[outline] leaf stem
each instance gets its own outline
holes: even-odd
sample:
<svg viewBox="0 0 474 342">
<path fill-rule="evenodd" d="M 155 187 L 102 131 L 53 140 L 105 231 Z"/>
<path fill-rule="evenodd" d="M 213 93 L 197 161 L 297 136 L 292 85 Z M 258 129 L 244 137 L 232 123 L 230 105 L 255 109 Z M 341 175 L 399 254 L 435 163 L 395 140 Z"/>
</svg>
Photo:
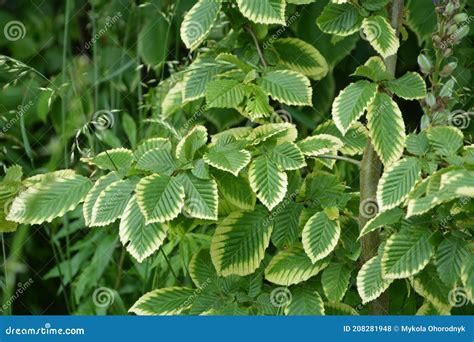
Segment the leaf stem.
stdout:
<svg viewBox="0 0 474 342">
<path fill-rule="evenodd" d="M 350 158 L 342 156 L 332 155 L 320 155 L 316 158 L 330 159 L 343 161 L 354 164 L 355 165 L 360 168 L 361 166 L 361 162 L 357 160 Z"/>
<path fill-rule="evenodd" d="M 268 66 L 264 56 L 258 40 L 253 30 L 250 26 L 246 26 L 246 29 L 252 38 L 256 47 L 262 66 L 265 68 Z"/>
</svg>

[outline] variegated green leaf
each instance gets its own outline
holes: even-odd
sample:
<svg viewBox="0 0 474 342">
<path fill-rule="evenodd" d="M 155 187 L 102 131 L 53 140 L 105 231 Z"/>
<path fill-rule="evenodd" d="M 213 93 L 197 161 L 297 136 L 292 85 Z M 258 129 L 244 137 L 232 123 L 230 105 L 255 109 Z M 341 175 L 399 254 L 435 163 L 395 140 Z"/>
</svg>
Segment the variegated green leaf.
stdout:
<svg viewBox="0 0 474 342">
<path fill-rule="evenodd" d="M 268 152 L 269 159 L 270 159 L 274 162 L 281 171 L 296 170 L 306 166 L 305 160 L 303 155 L 297 145 L 291 142 L 285 142 L 277 146 Z"/>
<path fill-rule="evenodd" d="M 328 267 L 323 270 L 321 280 L 324 292 L 329 301 L 334 302 L 338 302 L 342 300 L 348 288 L 351 276 L 351 268 L 347 265 L 343 263 L 331 263 Z"/>
<path fill-rule="evenodd" d="M 400 45 L 397 35 L 395 31 L 387 20 L 383 17 L 379 15 L 374 15 L 363 19 L 362 27 L 365 37 L 379 54 L 384 58 L 393 55 L 397 52 Z"/>
<path fill-rule="evenodd" d="M 239 211 L 233 213 L 223 220 L 217 227 L 211 242 L 211 257 L 218 274 L 222 276 L 226 276 L 234 274 L 243 276 L 254 272 L 259 266 L 264 256 L 266 248 L 268 247 L 273 226 L 269 220 L 267 212 L 263 207 L 258 207 L 252 212 L 247 212 Z"/>
<path fill-rule="evenodd" d="M 285 307 L 285 315 L 295 316 L 312 315 L 310 316 L 320 315 L 324 315 L 324 303 L 321 297 L 318 292 L 311 288 L 306 286 L 301 287 L 297 287 L 291 288 L 291 300 L 289 304 Z"/>
<path fill-rule="evenodd" d="M 206 96 L 206 101 L 209 108 L 237 108 L 239 104 L 243 101 L 245 94 L 245 88 L 243 84 L 236 80 L 221 79 L 217 79 L 212 81 L 207 85 Z"/>
<path fill-rule="evenodd" d="M 192 161 L 196 152 L 207 143 L 208 137 L 207 130 L 204 126 L 198 125 L 193 128 L 182 140 L 180 140 L 176 148 L 176 158 L 187 161 Z"/>
<path fill-rule="evenodd" d="M 326 257 L 334 249 L 338 242 L 341 231 L 340 226 L 338 221 L 332 220 L 327 216 L 325 212 L 318 212 L 308 220 L 304 227 L 302 235 L 302 240 L 305 252 L 310 258 L 313 263 Z"/>
<path fill-rule="evenodd" d="M 404 201 L 419 180 L 420 180 L 421 166 L 417 158 L 409 157 L 401 160 L 393 164 L 385 170 L 379 182 L 377 190 L 377 201 L 381 212 L 394 208 Z"/>
<path fill-rule="evenodd" d="M 194 51 L 205 39 L 211 30 L 219 14 L 221 7 L 221 1 L 211 0 L 199 0 L 184 17 L 180 30 L 181 37 L 187 48 Z"/>
<path fill-rule="evenodd" d="M 385 166 L 397 161 L 402 156 L 406 139 L 405 126 L 401 112 L 397 104 L 385 93 L 378 93 L 372 103 L 369 105 L 367 117 L 368 121 L 369 135 L 375 150 Z"/>
<path fill-rule="evenodd" d="M 404 75 L 398 79 L 385 82 L 384 85 L 387 89 L 396 94 L 397 96 L 408 100 L 421 99 L 425 97 L 427 92 L 425 82 L 419 74 L 415 72 L 409 72 Z"/>
<path fill-rule="evenodd" d="M 108 150 L 100 153 L 93 158 L 82 158 L 81 160 L 91 165 L 95 165 L 101 169 L 115 171 L 122 170 L 130 168 L 133 160 L 133 156 L 132 151 L 124 148 L 118 148 L 116 149 Z"/>
<path fill-rule="evenodd" d="M 194 290 L 190 288 L 176 287 L 169 287 L 167 288 L 163 288 L 149 292 L 139 298 L 129 311 L 138 315 L 176 315 L 181 313 L 192 305 L 193 301 Z"/>
<path fill-rule="evenodd" d="M 362 20 L 357 9 L 354 5 L 348 3 L 340 4 L 329 3 L 318 18 L 316 22 L 321 31 L 331 34 L 335 34 L 341 36 L 347 36 L 358 31 L 360 27 Z"/>
<path fill-rule="evenodd" d="M 211 179 L 205 180 L 200 179 L 191 174 L 185 173 L 187 174 L 181 174 L 178 179 L 183 186 L 185 194 L 184 211 L 187 215 L 193 218 L 212 220 L 217 220 L 218 198 L 217 182 Z"/>
<path fill-rule="evenodd" d="M 332 107 L 332 115 L 335 123 L 340 132 L 344 135 L 348 130 L 364 113 L 368 106 L 373 100 L 377 92 L 377 86 L 375 83 L 371 83 L 367 81 L 359 81 L 351 84 L 341 91 L 335 100 Z"/>
<path fill-rule="evenodd" d="M 300 149 L 305 156 L 312 157 L 316 157 L 325 154 L 337 151 L 343 146 L 343 142 L 338 138 L 332 135 L 326 134 L 320 134 L 308 137 L 303 140 L 298 142 L 297 144 Z"/>
<path fill-rule="evenodd" d="M 381 262 L 383 279 L 393 279 L 406 278 L 416 274 L 422 270 L 429 262 L 435 250 L 429 240 L 432 233 L 429 229 L 420 227 L 411 227 L 403 229 L 399 232 L 392 235 L 388 240 L 385 246 Z"/>
<path fill-rule="evenodd" d="M 272 283 L 284 286 L 287 286 L 303 282 L 316 275 L 328 265 L 328 261 L 324 260 L 321 260 L 313 264 L 304 251 L 304 249 L 299 246 L 295 246 L 280 252 L 272 258 L 265 270 L 265 278 Z"/>
<path fill-rule="evenodd" d="M 121 242 L 125 246 L 127 251 L 140 263 L 154 253 L 161 245 L 166 237 L 168 226 L 159 223 L 145 224 L 145 218 L 141 212 L 136 199 L 135 194 L 129 201 L 120 221 L 119 234 Z"/>
<path fill-rule="evenodd" d="M 286 193 L 288 182 L 286 173 L 279 171 L 276 165 L 266 156 L 260 156 L 252 162 L 249 168 L 249 179 L 251 188 L 256 194 L 258 199 L 270 210 L 271 210 L 282 201 Z"/>
<path fill-rule="evenodd" d="M 237 4 L 239 8 L 243 15 L 252 21 L 256 23 L 265 24 L 278 24 L 285 25 L 285 14 L 286 0 L 261 0 L 257 1 L 251 0 L 237 0 Z"/>
<path fill-rule="evenodd" d="M 154 174 L 152 175 L 141 179 L 136 188 L 137 201 L 141 211 L 145 217 L 145 223 L 148 224 L 159 222 L 164 222 L 169 221 L 177 217 L 181 211 L 184 205 L 184 200 L 185 194 L 183 186 L 174 178 L 169 176 Z"/>
<path fill-rule="evenodd" d="M 377 255 L 366 262 L 362 267 L 359 272 L 357 276 L 357 289 L 360 296 L 363 304 L 367 303 L 379 297 L 389 286 L 393 281 L 392 279 L 384 279 L 382 276 L 381 260 L 381 256 Z"/>
<path fill-rule="evenodd" d="M 288 105 L 293 105 L 310 106 L 312 103 L 312 90 L 309 79 L 305 76 L 297 72 L 288 70 L 277 70 L 273 71 L 270 71 L 264 74 L 260 80 L 260 85 L 265 92 L 275 100 Z"/>
</svg>

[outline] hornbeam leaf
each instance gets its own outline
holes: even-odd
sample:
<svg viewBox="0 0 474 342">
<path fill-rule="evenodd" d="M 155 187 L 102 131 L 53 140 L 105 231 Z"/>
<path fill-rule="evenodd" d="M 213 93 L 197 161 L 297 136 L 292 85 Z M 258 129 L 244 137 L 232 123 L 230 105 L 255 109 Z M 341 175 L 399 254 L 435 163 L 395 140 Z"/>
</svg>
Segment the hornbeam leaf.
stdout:
<svg viewBox="0 0 474 342">
<path fill-rule="evenodd" d="M 129 311 L 138 315 L 176 315 L 187 309 L 192 305 L 193 301 L 194 290 L 190 288 L 176 287 L 169 287 L 167 288 L 163 288 L 149 292 L 139 298 Z"/>
<path fill-rule="evenodd" d="M 189 217 L 211 220 L 217 220 L 218 210 L 218 193 L 216 181 L 212 179 L 206 180 L 200 179 L 191 174 L 187 173 L 185 174 L 181 174 L 178 179 L 183 186 L 185 194 L 184 210 Z"/>
<path fill-rule="evenodd" d="M 152 150 L 157 149 L 164 149 L 168 151 L 171 151 L 171 144 L 169 139 L 163 138 L 161 138 L 157 137 L 159 138 L 154 138 L 148 139 L 142 142 L 137 148 L 134 152 L 134 159 L 138 162 L 143 156 L 143 155 Z"/>
<path fill-rule="evenodd" d="M 270 150 L 268 154 L 270 159 L 274 162 L 281 171 L 296 170 L 306 166 L 305 160 L 303 155 L 297 145 L 291 142 L 284 142 L 283 144 L 277 145 L 274 149 Z"/>
<path fill-rule="evenodd" d="M 368 113 L 367 117 L 368 121 L 369 135 L 372 140 L 374 148 L 384 165 L 388 165 L 396 161 L 402 156 L 406 139 L 405 126 L 401 112 L 397 104 L 385 93 L 378 93 L 373 101 L 368 108 Z"/>
<path fill-rule="evenodd" d="M 330 302 L 326 302 L 324 303 L 325 307 L 325 314 L 328 315 L 346 315 L 344 316 L 353 315 L 359 315 L 359 314 L 354 308 L 349 305 L 348 304 L 335 302 L 335 303 Z"/>
<path fill-rule="evenodd" d="M 459 149 L 463 146 L 463 142 L 464 138 L 463 134 L 458 128 L 454 127 L 442 126 L 437 127 L 433 127 L 428 129 L 427 136 L 430 143 L 433 149 L 438 155 L 445 156 L 455 155 Z"/>
<path fill-rule="evenodd" d="M 456 295 L 456 290 L 451 287 L 444 284 L 439 277 L 434 265 L 430 264 L 427 267 L 413 278 L 412 283 L 413 287 L 416 292 L 434 305 L 439 309 L 443 311 L 450 311 L 450 307 L 456 303 L 452 303 L 453 300 L 452 295 Z"/>
<path fill-rule="evenodd" d="M 468 197 L 474 197 L 474 172 L 463 169 L 459 170 L 452 170 L 445 173 L 441 175 L 440 187 L 440 192 L 443 193 L 447 201 L 450 198 L 461 197 L 459 196 Z"/>
<path fill-rule="evenodd" d="M 245 88 L 243 84 L 236 80 L 221 79 L 217 79 L 210 82 L 207 87 L 206 94 L 206 101 L 209 108 L 237 108 L 244 98 L 245 94 Z"/>
<path fill-rule="evenodd" d="M 251 188 L 248 179 L 244 175 L 238 176 L 234 176 L 228 173 L 224 172 L 216 171 L 214 174 L 215 179 L 217 182 L 219 191 L 225 198 L 229 202 L 233 205 L 243 210 L 254 210 L 256 202 L 256 197 Z"/>
<path fill-rule="evenodd" d="M 265 270 L 265 278 L 272 283 L 284 286 L 287 286 L 303 282 L 316 275 L 328 265 L 328 261 L 324 260 L 321 260 L 313 264 L 304 251 L 300 246 L 295 246 L 280 252 L 272 258 Z"/>
<path fill-rule="evenodd" d="M 380 57 L 377 56 L 369 58 L 364 65 L 357 67 L 355 71 L 352 75 L 355 76 L 359 76 L 368 78 L 375 82 L 380 82 L 378 81 L 393 79 L 393 77 L 387 71 L 386 66 L 383 60 Z"/>
<path fill-rule="evenodd" d="M 387 5 L 390 0 L 362 0 L 362 3 L 361 3 L 363 7 L 370 11 L 376 11 L 381 9 Z"/>
<path fill-rule="evenodd" d="M 363 304 L 367 303 L 379 297 L 390 285 L 394 281 L 391 279 L 384 279 L 382 276 L 381 260 L 381 256 L 377 255 L 366 262 L 362 267 L 359 272 L 357 276 L 357 289 L 360 296 Z"/>
<path fill-rule="evenodd" d="M 150 172 L 170 175 L 176 170 L 177 166 L 175 161 L 170 151 L 166 148 L 155 148 L 150 150 L 143 154 L 136 164 L 136 168 L 141 170 Z"/>
<path fill-rule="evenodd" d="M 299 316 L 306 315 L 324 315 L 324 303 L 321 297 L 317 291 L 306 286 L 301 287 L 291 288 L 291 301 L 285 309 L 285 314 L 293 316 L 295 315 Z"/>
<path fill-rule="evenodd" d="M 258 199 L 270 210 L 271 210 L 282 201 L 286 193 L 288 182 L 286 173 L 279 171 L 276 165 L 266 156 L 260 156 L 252 162 L 249 168 L 249 179 L 251 188 L 256 194 Z"/>
<path fill-rule="evenodd" d="M 224 72 L 230 68 L 229 64 L 220 63 L 216 63 L 214 56 L 206 56 L 195 59 L 197 60 L 189 67 L 183 79 L 183 84 L 182 101 L 185 103 L 198 99 L 205 96 L 207 86 L 212 79 L 217 75 Z M 205 107 L 200 110 L 205 112 Z"/>
<path fill-rule="evenodd" d="M 404 211 L 401 209 L 396 207 L 382 212 L 379 212 L 376 216 L 369 220 L 366 224 L 362 229 L 359 238 L 381 227 L 393 224 L 398 222 L 402 219 L 404 215 Z"/>
<path fill-rule="evenodd" d="M 298 142 L 297 144 L 301 151 L 305 156 L 312 157 L 317 157 L 317 156 L 337 151 L 339 149 L 343 146 L 343 142 L 338 138 L 332 135 L 326 134 L 319 134 L 312 136 L 308 137 L 303 140 Z"/>
<path fill-rule="evenodd" d="M 286 0 L 261 0 L 257 1 L 251 0 L 237 0 L 237 4 L 241 13 L 246 17 L 252 21 L 256 23 L 263 24 L 278 24 L 285 25 L 285 14 Z"/>
<path fill-rule="evenodd" d="M 83 208 L 83 215 L 85 220 L 86 226 L 91 226 L 92 214 L 98 198 L 102 191 L 106 188 L 111 184 L 123 178 L 120 172 L 111 172 L 106 175 L 99 178 L 96 182 L 92 188 L 88 193 L 84 201 Z"/>
<path fill-rule="evenodd" d="M 198 125 L 188 132 L 184 138 L 180 140 L 176 148 L 176 158 L 184 160 L 189 162 L 193 160 L 196 152 L 207 143 L 208 137 L 207 130 L 204 126 Z"/>
<path fill-rule="evenodd" d="M 397 206 L 405 200 L 418 181 L 420 180 L 421 166 L 417 158 L 412 157 L 408 157 L 393 164 L 384 171 L 377 188 L 377 200 L 379 207 L 379 211 L 382 212 L 393 208 Z"/>
<path fill-rule="evenodd" d="M 40 224 L 44 222 L 50 222 L 55 218 L 63 215 L 67 212 L 74 209 L 77 205 L 83 201 L 92 186 L 91 181 L 87 178 L 80 175 L 76 174 L 71 169 L 70 172 L 63 172 L 59 171 L 46 174 L 39 178 L 37 182 L 31 182 L 31 186 L 26 190 L 22 192 L 14 199 L 6 219 L 14 222 L 28 224 Z"/>
<path fill-rule="evenodd" d="M 397 233 L 395 233 L 390 237 L 385 245 L 381 262 L 383 279 L 395 279 L 406 278 L 416 274 L 424 268 L 429 262 L 434 252 L 433 247 L 429 240 L 432 233 L 429 229 L 420 227 L 414 227 L 410 228 L 406 228 Z"/>
<path fill-rule="evenodd" d="M 385 18 L 379 15 L 371 16 L 364 18 L 362 24 L 362 28 L 364 33 L 367 40 L 374 48 L 383 58 L 393 55 L 397 52 L 400 44 L 396 34 L 395 30 Z"/>
<path fill-rule="evenodd" d="M 211 259 L 210 250 L 207 248 L 203 248 L 193 255 L 189 263 L 189 273 L 194 283 L 197 287 L 202 287 L 203 285 L 212 281 L 217 277 L 217 274 Z"/>
<path fill-rule="evenodd" d="M 317 25 L 324 32 L 330 34 L 335 34 L 341 36 L 347 36 L 358 31 L 360 27 L 362 20 L 357 9 L 354 5 L 348 3 L 340 4 L 329 3 L 324 9 L 323 11 L 316 21 Z"/>
<path fill-rule="evenodd" d="M 377 84 L 366 81 L 359 81 L 351 84 L 341 91 L 335 100 L 332 107 L 332 115 L 335 123 L 340 132 L 344 135 L 351 127 L 364 113 L 368 106 L 373 100 L 377 92 Z"/>
<path fill-rule="evenodd" d="M 340 226 L 338 221 L 332 220 L 327 216 L 325 212 L 318 212 L 308 220 L 304 227 L 302 235 L 302 240 L 305 252 L 310 258 L 313 263 L 326 257 L 334 249 L 338 242 L 341 231 Z"/>
<path fill-rule="evenodd" d="M 217 169 L 232 173 L 236 177 L 242 169 L 250 162 L 251 156 L 249 151 L 243 149 L 239 150 L 212 150 L 204 154 L 203 158 L 205 163 Z"/>
<path fill-rule="evenodd" d="M 169 226 L 158 223 L 148 224 L 145 223 L 145 218 L 141 212 L 136 199 L 135 194 L 129 201 L 122 217 L 119 228 L 119 234 L 121 242 L 125 246 L 127 251 L 140 263 L 155 252 L 162 244 L 166 236 L 166 234 Z"/>
<path fill-rule="evenodd" d="M 431 316 L 443 316 L 450 315 L 450 310 L 448 307 L 444 308 L 441 308 L 436 306 L 430 302 L 429 301 L 425 301 L 425 303 L 417 310 L 416 315 Z"/>
<path fill-rule="evenodd" d="M 439 277 L 446 284 L 453 287 L 460 278 L 462 268 L 466 261 L 469 255 L 468 243 L 462 240 L 454 238 L 448 238 L 441 242 L 436 251 L 436 265 Z"/>
<path fill-rule="evenodd" d="M 211 30 L 219 14 L 221 7 L 221 1 L 209 0 L 199 0 L 184 17 L 180 30 L 181 39 L 182 39 L 188 49 L 193 50 L 197 48 L 205 39 Z"/>
<path fill-rule="evenodd" d="M 338 302 L 342 300 L 348 288 L 351 276 L 351 269 L 346 264 L 342 263 L 331 263 L 322 273 L 321 280 L 324 292 L 329 301 L 334 302 Z"/>
<path fill-rule="evenodd" d="M 177 217 L 183 208 L 185 194 L 183 186 L 174 178 L 169 176 L 154 174 L 140 180 L 136 187 L 136 195 L 138 204 L 145 218 L 145 223 L 150 224 L 158 222 L 164 222 L 169 221 Z"/>
<path fill-rule="evenodd" d="M 383 84 L 389 90 L 396 94 L 397 96 L 408 100 L 421 99 L 425 97 L 427 92 L 425 82 L 419 74 L 415 72 L 408 72 L 403 76 L 395 80 L 388 81 Z"/>
<path fill-rule="evenodd" d="M 132 193 L 136 185 L 136 182 L 129 179 L 124 180 L 119 180 L 108 185 L 105 189 L 101 191 L 95 203 L 92 214 L 90 225 L 92 227 L 106 226 L 121 217 L 128 203 Z"/>
<path fill-rule="evenodd" d="M 268 217 L 268 213 L 263 207 L 259 206 L 252 212 L 242 212 L 244 211 L 233 212 L 218 225 L 212 239 L 210 251 L 213 263 L 219 275 L 226 276 L 233 274 L 244 276 L 253 273 L 259 266 L 264 257 L 265 251 L 269 244 L 271 234 L 273 227 Z"/>
<path fill-rule="evenodd" d="M 328 66 L 326 60 L 314 46 L 302 40 L 295 38 L 279 38 L 273 44 L 273 46 L 279 54 L 280 59 L 280 63 L 292 70 L 301 73 L 306 76 L 316 80 L 322 79 L 328 73 Z"/>
<path fill-rule="evenodd" d="M 93 158 L 82 158 L 81 160 L 91 165 L 95 165 L 101 169 L 107 170 L 114 171 L 122 170 L 130 168 L 133 160 L 133 156 L 132 151 L 124 148 L 118 148 L 116 149 L 108 150 L 100 153 Z"/>
<path fill-rule="evenodd" d="M 276 70 L 265 73 L 260 80 L 260 84 L 263 90 L 275 100 L 288 105 L 293 105 L 310 106 L 312 103 L 312 90 L 309 79 L 305 76 L 297 72 L 288 70 Z"/>
</svg>

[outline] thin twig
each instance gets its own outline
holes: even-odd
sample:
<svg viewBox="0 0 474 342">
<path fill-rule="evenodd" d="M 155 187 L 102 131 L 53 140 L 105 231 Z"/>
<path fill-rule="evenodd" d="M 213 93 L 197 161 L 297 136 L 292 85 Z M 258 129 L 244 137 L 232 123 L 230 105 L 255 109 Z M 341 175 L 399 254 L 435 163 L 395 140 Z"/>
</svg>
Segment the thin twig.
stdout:
<svg viewBox="0 0 474 342">
<path fill-rule="evenodd" d="M 255 44 L 261 63 L 265 69 L 268 66 L 265 59 L 258 40 L 253 30 L 250 26 L 246 26 L 246 29 L 249 34 L 250 34 Z"/>
<path fill-rule="evenodd" d="M 332 155 L 320 155 L 316 158 L 330 159 L 345 161 L 353 164 L 360 168 L 361 164 L 361 162 L 357 160 L 350 158 L 342 156 Z"/>
</svg>

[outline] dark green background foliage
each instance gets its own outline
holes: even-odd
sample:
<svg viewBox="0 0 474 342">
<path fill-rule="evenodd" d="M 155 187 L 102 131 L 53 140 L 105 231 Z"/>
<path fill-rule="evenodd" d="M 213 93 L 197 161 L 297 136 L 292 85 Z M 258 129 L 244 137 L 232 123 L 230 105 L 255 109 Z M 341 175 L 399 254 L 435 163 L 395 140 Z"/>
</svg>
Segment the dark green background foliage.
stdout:
<svg viewBox="0 0 474 342">
<path fill-rule="evenodd" d="M 296 0 L 14 1 L 0 1 L 0 154 L 1 310 L 2 314 L 172 314 L 211 315 L 472 314 L 474 290 L 474 222 L 473 67 L 474 8 L 465 0 Z"/>
</svg>

